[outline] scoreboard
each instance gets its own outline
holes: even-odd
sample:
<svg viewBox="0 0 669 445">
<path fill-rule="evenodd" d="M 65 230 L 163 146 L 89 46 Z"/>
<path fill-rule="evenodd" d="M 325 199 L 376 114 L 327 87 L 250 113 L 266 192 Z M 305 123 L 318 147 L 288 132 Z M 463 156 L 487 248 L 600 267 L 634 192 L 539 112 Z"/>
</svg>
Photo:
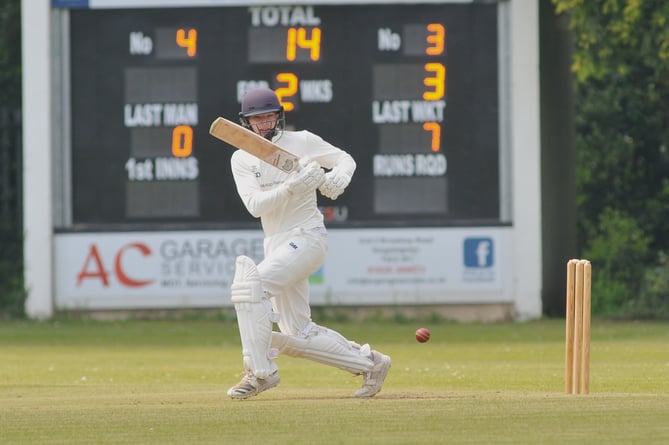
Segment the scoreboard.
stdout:
<svg viewBox="0 0 669 445">
<path fill-rule="evenodd" d="M 319 195 L 319 201 L 329 226 L 379 227 L 400 226 L 496 225 L 501 223 L 500 122 L 498 8 L 497 3 L 417 4 L 264 5 L 154 9 L 70 9 L 69 14 L 69 49 L 71 144 L 71 221 L 74 228 L 159 227 L 166 225 L 241 227 L 256 225 L 238 198 L 228 162 L 234 149 L 208 135 L 209 124 L 219 115 L 236 121 L 242 96 L 251 88 L 265 86 L 275 89 L 285 109 L 288 129 L 308 129 L 351 154 L 359 166 L 347 192 L 334 202 Z"/>
</svg>

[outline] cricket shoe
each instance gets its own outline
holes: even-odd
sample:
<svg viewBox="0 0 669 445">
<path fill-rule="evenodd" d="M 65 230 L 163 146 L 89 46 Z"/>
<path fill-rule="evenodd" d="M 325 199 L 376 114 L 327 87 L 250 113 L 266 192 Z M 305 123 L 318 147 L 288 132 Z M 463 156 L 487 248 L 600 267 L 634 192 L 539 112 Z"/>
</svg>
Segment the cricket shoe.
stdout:
<svg viewBox="0 0 669 445">
<path fill-rule="evenodd" d="M 374 364 L 371 370 L 368 372 L 363 373 L 363 384 L 361 388 L 355 392 L 355 397 L 364 398 L 371 397 L 377 394 L 381 389 L 384 381 L 391 366 L 391 358 L 375 350 L 371 352 Z"/>
<path fill-rule="evenodd" d="M 227 393 L 230 398 L 237 399 L 245 399 L 256 395 L 262 392 L 277 386 L 280 381 L 280 377 L 278 371 L 276 371 L 264 379 L 257 378 L 250 372 L 247 373 L 238 384 L 230 388 Z"/>
</svg>

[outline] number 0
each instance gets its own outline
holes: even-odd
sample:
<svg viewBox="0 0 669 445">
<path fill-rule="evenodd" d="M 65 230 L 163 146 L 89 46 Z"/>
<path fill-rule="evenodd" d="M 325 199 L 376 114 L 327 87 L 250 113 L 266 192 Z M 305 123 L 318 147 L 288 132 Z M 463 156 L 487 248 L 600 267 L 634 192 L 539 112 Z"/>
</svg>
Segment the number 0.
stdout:
<svg viewBox="0 0 669 445">
<path fill-rule="evenodd" d="M 190 156 L 192 154 L 193 130 L 191 126 L 181 125 L 174 128 L 172 132 L 172 152 L 173 156 L 181 158 Z"/>
</svg>

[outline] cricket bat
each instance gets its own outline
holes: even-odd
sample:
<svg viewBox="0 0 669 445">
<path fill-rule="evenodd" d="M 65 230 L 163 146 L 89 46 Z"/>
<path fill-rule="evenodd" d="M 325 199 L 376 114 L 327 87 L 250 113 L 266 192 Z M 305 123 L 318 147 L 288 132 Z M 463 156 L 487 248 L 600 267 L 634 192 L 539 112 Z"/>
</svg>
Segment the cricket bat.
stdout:
<svg viewBox="0 0 669 445">
<path fill-rule="evenodd" d="M 209 131 L 211 135 L 237 148 L 245 151 L 279 169 L 285 172 L 290 173 L 299 169 L 299 158 L 295 155 L 271 142 L 258 134 L 222 117 L 217 117 L 212 124 Z"/>
</svg>

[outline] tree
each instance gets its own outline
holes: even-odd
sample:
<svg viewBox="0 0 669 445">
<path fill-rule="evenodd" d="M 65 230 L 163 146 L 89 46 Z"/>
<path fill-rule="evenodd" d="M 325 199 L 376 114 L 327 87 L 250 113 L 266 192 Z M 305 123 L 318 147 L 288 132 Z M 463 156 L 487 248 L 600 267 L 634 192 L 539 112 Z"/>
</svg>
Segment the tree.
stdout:
<svg viewBox="0 0 669 445">
<path fill-rule="evenodd" d="M 21 170 L 20 164 L 21 152 L 20 117 L 21 99 L 21 61 L 20 0 L 0 0 L 0 318 L 10 316 L 24 316 L 25 293 L 23 288 L 21 206 L 20 196 Z"/>
<path fill-rule="evenodd" d="M 648 270 L 655 271 L 651 279 L 656 282 L 657 274 L 669 274 L 666 268 L 656 267 L 669 249 L 669 121 L 669 2 L 657 0 L 553 0 L 557 13 L 568 13 L 575 43 L 572 69 L 576 80 L 576 130 L 579 245 L 583 255 L 593 262 L 593 303 L 602 314 L 638 310 L 640 301 L 648 301 Z M 669 288 L 661 291 L 656 285 L 654 292 L 664 293 L 663 301 L 669 308 Z"/>
</svg>

